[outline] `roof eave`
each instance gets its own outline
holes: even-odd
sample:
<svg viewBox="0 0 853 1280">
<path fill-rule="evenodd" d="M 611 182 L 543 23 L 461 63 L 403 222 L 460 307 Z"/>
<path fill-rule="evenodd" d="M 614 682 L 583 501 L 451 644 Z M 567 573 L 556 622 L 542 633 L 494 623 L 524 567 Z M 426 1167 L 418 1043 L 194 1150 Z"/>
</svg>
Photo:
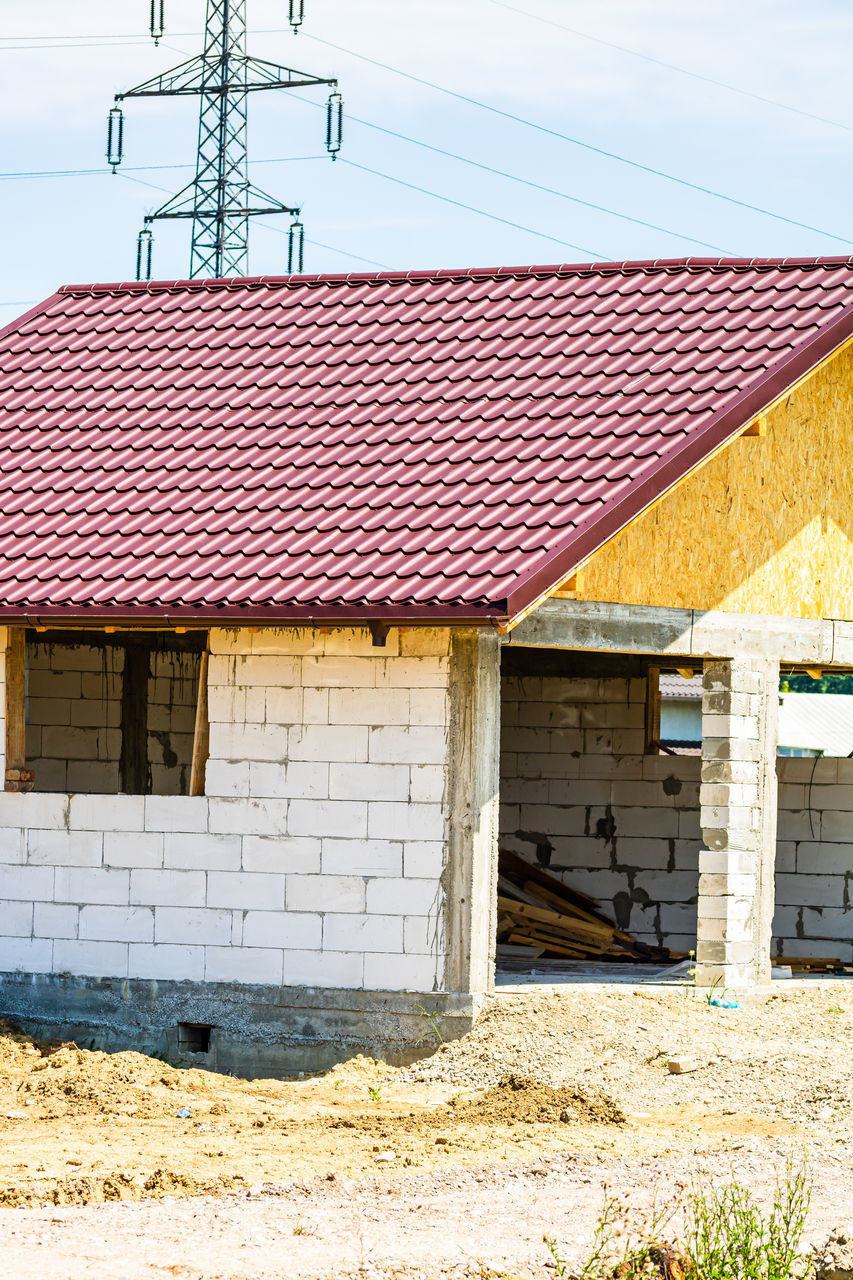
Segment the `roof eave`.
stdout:
<svg viewBox="0 0 853 1280">
<path fill-rule="evenodd" d="M 506 621 L 505 601 L 481 606 L 432 604 L 338 605 L 231 605 L 217 606 L 81 605 L 12 607 L 0 605 L 0 625 L 25 625 L 30 627 L 101 628 L 108 626 L 171 629 L 177 627 L 302 626 L 322 625 L 343 626 L 365 626 L 372 622 L 405 625 L 492 626 Z"/>
</svg>

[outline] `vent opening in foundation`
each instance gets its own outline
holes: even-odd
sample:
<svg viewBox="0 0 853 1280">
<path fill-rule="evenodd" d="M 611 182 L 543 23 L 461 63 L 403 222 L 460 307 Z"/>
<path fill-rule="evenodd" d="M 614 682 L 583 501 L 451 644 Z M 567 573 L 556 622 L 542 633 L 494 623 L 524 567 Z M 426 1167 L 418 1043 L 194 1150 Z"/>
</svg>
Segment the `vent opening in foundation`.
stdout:
<svg viewBox="0 0 853 1280">
<path fill-rule="evenodd" d="M 178 1023 L 178 1046 L 180 1051 L 187 1053 L 205 1054 L 209 1053 L 212 1026 L 203 1024 Z"/>
</svg>

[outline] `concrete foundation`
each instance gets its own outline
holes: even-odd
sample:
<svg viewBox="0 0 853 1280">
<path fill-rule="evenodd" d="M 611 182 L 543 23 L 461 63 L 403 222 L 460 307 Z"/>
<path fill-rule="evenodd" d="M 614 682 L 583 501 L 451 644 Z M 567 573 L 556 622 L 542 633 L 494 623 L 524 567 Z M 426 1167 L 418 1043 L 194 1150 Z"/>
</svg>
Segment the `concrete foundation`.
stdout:
<svg viewBox="0 0 853 1280">
<path fill-rule="evenodd" d="M 9 973 L 0 975 L 0 1014 L 38 1037 L 75 1040 L 82 1048 L 115 1051 L 131 1049 L 163 1058 L 177 1065 L 191 1065 L 245 1077 L 274 1077 L 324 1070 L 361 1052 L 399 1065 L 435 1052 L 440 1042 L 463 1035 L 474 1024 L 480 1001 L 464 995 L 204 983 Z M 181 1052 L 179 1024 L 211 1028 L 208 1053 Z"/>
</svg>

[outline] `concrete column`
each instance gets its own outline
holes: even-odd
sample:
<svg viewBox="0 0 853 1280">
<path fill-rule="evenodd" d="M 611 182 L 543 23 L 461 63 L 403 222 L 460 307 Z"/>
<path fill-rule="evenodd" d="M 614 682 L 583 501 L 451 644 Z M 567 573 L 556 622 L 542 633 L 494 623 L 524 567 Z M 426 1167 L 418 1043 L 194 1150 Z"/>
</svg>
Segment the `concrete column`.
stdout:
<svg viewBox="0 0 853 1280">
<path fill-rule="evenodd" d="M 450 706 L 448 787 L 445 798 L 447 831 L 447 859 L 444 874 L 446 956 L 444 990 L 481 995 L 493 988 L 495 947 L 500 726 L 500 645 L 498 633 L 486 629 L 474 631 L 455 631 L 452 636 L 449 681 Z"/>
<path fill-rule="evenodd" d="M 776 755 L 778 740 L 778 660 L 750 657 L 705 661 L 703 680 L 703 723 L 701 821 L 704 846 L 699 861 L 696 986 L 744 990 L 770 982 L 770 946 L 775 893 L 774 881 L 777 803 Z"/>
</svg>

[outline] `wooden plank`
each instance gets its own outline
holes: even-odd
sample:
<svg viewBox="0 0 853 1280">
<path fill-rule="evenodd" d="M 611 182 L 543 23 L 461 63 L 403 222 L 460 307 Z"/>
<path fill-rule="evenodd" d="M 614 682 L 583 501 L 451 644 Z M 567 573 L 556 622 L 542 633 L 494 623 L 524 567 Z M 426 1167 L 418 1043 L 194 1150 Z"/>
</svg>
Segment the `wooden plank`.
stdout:
<svg viewBox="0 0 853 1280">
<path fill-rule="evenodd" d="M 206 765 L 209 754 L 208 676 L 209 660 L 209 653 L 206 649 L 200 656 L 197 701 L 189 791 L 190 796 L 200 796 L 205 794 L 205 783 Z"/>
<path fill-rule="evenodd" d="M 794 970 L 804 970 L 830 972 L 839 971 L 845 967 L 844 961 L 836 957 L 799 957 L 775 956 L 771 958 L 771 965 L 788 967 Z"/>
<path fill-rule="evenodd" d="M 543 953 L 544 948 L 540 946 L 531 946 L 524 944 L 519 944 L 499 943 L 496 949 L 497 959 L 526 958 L 536 958 Z"/>
<path fill-rule="evenodd" d="M 119 764 L 120 790 L 127 794 L 147 794 L 149 785 L 148 738 L 147 726 L 148 714 L 148 685 L 150 669 L 150 647 L 132 648 L 125 649 L 122 685 L 121 717 L 122 743 Z"/>
<path fill-rule="evenodd" d="M 612 922 L 598 909 L 599 905 L 597 900 L 566 886 L 553 875 L 541 868 L 532 864 L 511 850 L 501 848 L 499 856 L 500 871 L 522 881 L 529 880 L 557 894 L 573 906 L 585 911 L 595 919 L 612 927 Z"/>
<path fill-rule="evenodd" d="M 647 674 L 647 687 L 645 709 L 645 739 L 644 754 L 659 754 L 661 713 L 660 672 L 660 666 L 649 666 Z"/>
<path fill-rule="evenodd" d="M 5 709 L 5 766 L 6 770 L 5 789 L 15 791 L 21 790 L 20 777 L 9 776 L 26 769 L 26 635 L 24 627 L 8 627 L 5 658 L 5 682 L 6 686 Z"/>
<path fill-rule="evenodd" d="M 498 896 L 498 909 L 513 919 L 528 919 L 557 927 L 561 932 L 574 933 L 596 939 L 611 939 L 613 935 L 613 928 L 596 922 L 582 921 L 570 916 L 544 908 L 537 908 Z"/>
<path fill-rule="evenodd" d="M 552 950 L 560 954 L 580 959 L 587 958 L 587 954 L 582 950 L 558 943 L 541 943 L 534 935 L 512 934 L 509 939 L 510 944 L 515 944 L 529 946 L 541 946 L 545 951 Z"/>
<path fill-rule="evenodd" d="M 569 904 L 558 894 L 531 881 L 525 883 L 524 887 L 529 896 L 549 904 L 565 914 L 577 919 L 595 923 L 605 924 L 591 913 Z M 530 905 L 539 905 L 535 902 Z M 613 928 L 608 922 L 608 927 Z"/>
</svg>

